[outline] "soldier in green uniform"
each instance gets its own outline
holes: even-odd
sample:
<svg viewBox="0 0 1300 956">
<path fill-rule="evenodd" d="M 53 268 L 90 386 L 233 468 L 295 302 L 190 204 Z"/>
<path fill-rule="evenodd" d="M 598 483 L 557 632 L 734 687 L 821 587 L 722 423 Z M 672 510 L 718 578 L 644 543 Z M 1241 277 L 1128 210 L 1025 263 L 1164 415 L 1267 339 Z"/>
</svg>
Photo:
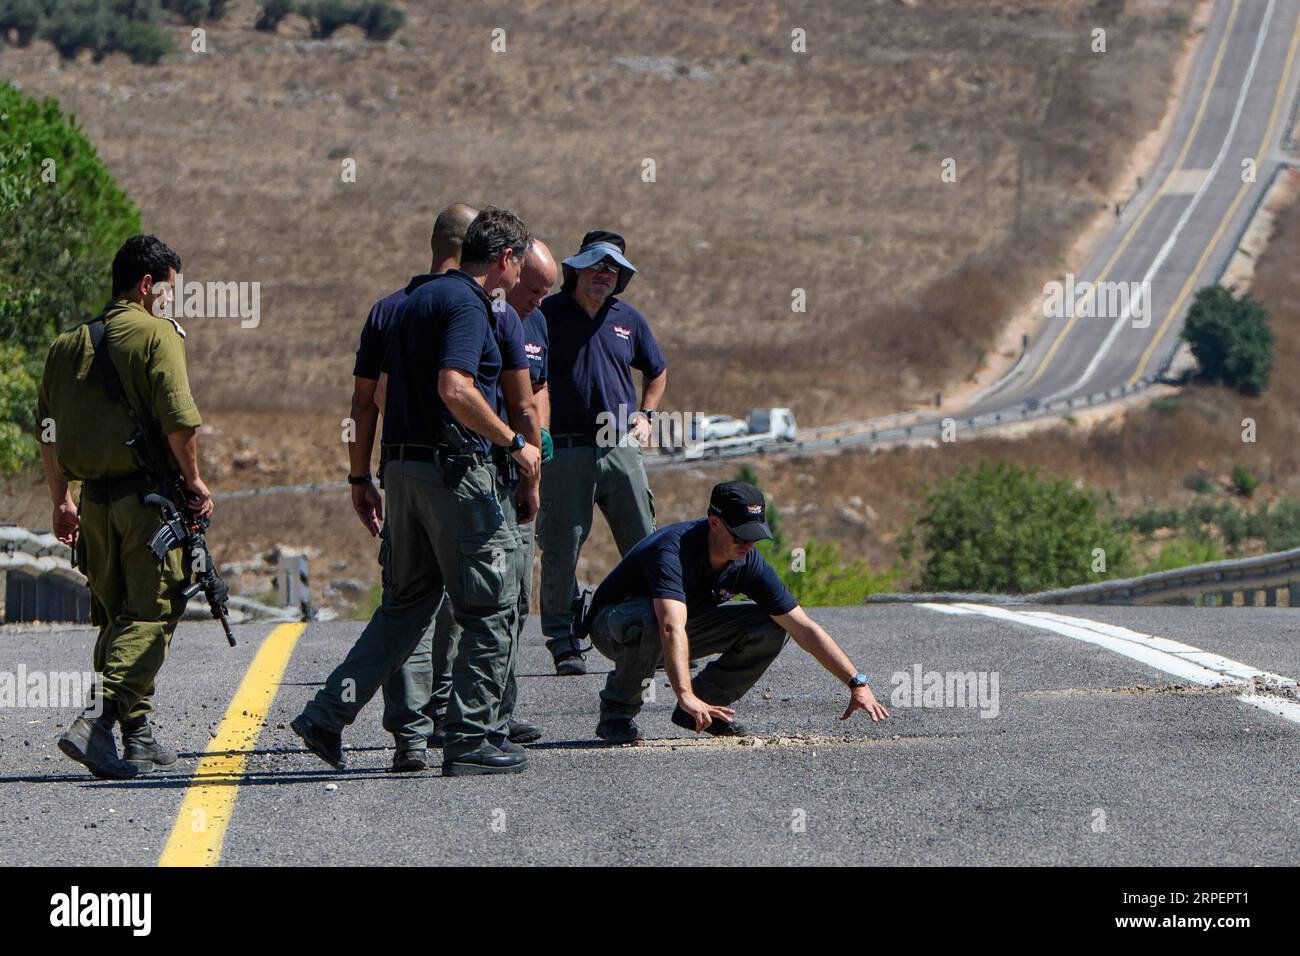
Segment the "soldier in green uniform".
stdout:
<svg viewBox="0 0 1300 956">
<path fill-rule="evenodd" d="M 137 427 L 154 428 L 183 477 L 192 510 L 206 516 L 212 512 L 212 496 L 199 476 L 196 431 L 201 421 L 187 381 L 183 329 L 171 319 L 157 317 L 154 310 L 160 296 L 170 296 L 181 261 L 175 253 L 154 236 L 134 236 L 125 242 L 112 261 L 113 301 L 98 318 L 58 336 L 48 352 L 38 405 L 44 473 L 54 507 L 53 528 L 58 539 L 74 548 L 77 564 L 87 576 L 92 598 L 92 619 L 99 629 L 93 664 L 102 681 L 100 693 L 59 739 L 60 750 L 99 777 L 119 779 L 176 763 L 176 753 L 157 742 L 149 722 L 155 679 L 186 601 L 181 593 L 188 571 L 182 550 L 171 550 L 160 563 L 146 544 L 161 523 L 158 509 L 143 503 L 141 493 L 156 489 L 156 482 L 127 443 Z M 123 395 L 115 398 L 106 386 L 101 359 L 107 358 L 117 372 Z M 115 723 L 121 725 L 125 752 L 120 758 L 113 732 Z M 103 331 L 99 358 L 92 333 L 101 319 Z M 81 481 L 80 503 L 74 505 L 68 484 Z"/>
</svg>

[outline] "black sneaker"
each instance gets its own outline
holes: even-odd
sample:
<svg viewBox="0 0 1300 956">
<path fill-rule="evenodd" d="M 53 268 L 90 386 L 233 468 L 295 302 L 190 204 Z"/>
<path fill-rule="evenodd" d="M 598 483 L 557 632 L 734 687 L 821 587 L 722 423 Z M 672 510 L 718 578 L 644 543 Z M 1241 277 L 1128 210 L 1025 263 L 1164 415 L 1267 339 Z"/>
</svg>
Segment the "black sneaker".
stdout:
<svg viewBox="0 0 1300 956">
<path fill-rule="evenodd" d="M 121 723 L 124 748 L 123 759 L 134 766 L 141 773 L 146 773 L 161 767 L 168 767 L 176 764 L 178 757 L 176 752 L 158 742 L 154 736 L 152 728 L 146 716 L 142 716 Z"/>
<path fill-rule="evenodd" d="M 521 720 L 508 719 L 508 737 L 511 742 L 517 744 L 527 744 L 536 742 L 542 738 L 543 732 L 541 728 L 529 722 Z"/>
<path fill-rule="evenodd" d="M 749 729 L 746 725 L 739 722 L 728 722 L 714 718 L 704 732 L 716 737 L 737 737 L 749 735 Z M 674 710 L 670 719 L 673 724 L 693 732 L 697 732 L 694 719 L 679 705 Z"/>
<path fill-rule="evenodd" d="M 445 758 L 442 767 L 443 776 L 448 777 L 455 776 L 517 773 L 528 769 L 528 756 L 524 753 L 509 753 L 489 744 L 484 744 L 475 750 L 455 758 Z"/>
<path fill-rule="evenodd" d="M 112 724 L 88 719 L 84 714 L 77 717 L 58 741 L 58 748 L 68 757 L 86 766 L 95 777 L 102 779 L 130 779 L 137 775 L 138 767 L 120 758 L 112 731 Z"/>
<path fill-rule="evenodd" d="M 584 654 L 576 652 L 571 652 L 554 658 L 556 674 L 560 676 L 568 676 L 585 675 L 587 671 Z"/>
<path fill-rule="evenodd" d="M 301 738 L 311 752 L 338 770 L 345 770 L 346 764 L 341 745 L 341 733 L 324 730 L 313 723 L 304 715 L 299 715 L 290 724 L 291 730 Z"/>
<path fill-rule="evenodd" d="M 627 718 L 600 719 L 596 729 L 596 736 L 610 744 L 625 744 L 632 743 L 642 738 L 638 727 L 634 720 Z"/>
<path fill-rule="evenodd" d="M 396 772 L 419 772 L 427 769 L 426 751 L 422 750 L 398 750 L 394 753 L 392 769 Z"/>
<path fill-rule="evenodd" d="M 526 754 L 527 752 L 524 747 L 512 741 L 508 738 L 502 738 L 498 741 L 494 742 L 495 746 L 504 753 L 509 754 Z"/>
</svg>

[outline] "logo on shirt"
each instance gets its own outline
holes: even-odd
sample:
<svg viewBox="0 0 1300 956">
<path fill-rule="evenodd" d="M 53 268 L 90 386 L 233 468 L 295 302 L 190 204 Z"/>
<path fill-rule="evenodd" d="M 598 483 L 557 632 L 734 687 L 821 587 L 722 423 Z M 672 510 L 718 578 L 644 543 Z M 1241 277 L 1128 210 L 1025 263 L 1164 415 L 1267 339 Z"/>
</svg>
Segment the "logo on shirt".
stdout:
<svg viewBox="0 0 1300 956">
<path fill-rule="evenodd" d="M 539 344 L 529 343 L 525 343 L 525 349 L 526 353 L 531 360 L 540 361 L 542 356 L 543 346 Z"/>
<path fill-rule="evenodd" d="M 625 340 L 630 340 L 630 336 L 632 332 L 630 328 L 621 326 L 617 324 L 613 324 L 613 329 L 619 337 Z"/>
</svg>

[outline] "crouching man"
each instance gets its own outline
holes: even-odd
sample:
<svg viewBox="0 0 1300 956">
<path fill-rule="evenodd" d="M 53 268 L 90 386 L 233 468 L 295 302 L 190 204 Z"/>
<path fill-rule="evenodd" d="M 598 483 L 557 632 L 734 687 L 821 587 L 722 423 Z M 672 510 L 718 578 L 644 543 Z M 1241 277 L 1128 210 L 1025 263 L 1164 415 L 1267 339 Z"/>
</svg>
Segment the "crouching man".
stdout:
<svg viewBox="0 0 1300 956">
<path fill-rule="evenodd" d="M 765 521 L 765 498 L 755 486 L 741 482 L 726 482 L 713 487 L 707 518 L 667 525 L 636 544 L 597 588 L 586 620 L 593 646 L 615 663 L 602 692 L 597 736 L 609 743 L 630 743 L 641 737 L 634 719 L 661 659 L 678 702 L 671 719 L 678 727 L 719 736 L 744 736 L 748 731 L 730 706 L 752 687 L 777 657 L 789 636 L 851 690 L 851 700 L 841 720 L 862 709 L 875 721 L 890 716 L 868 687 L 867 679 L 832 638 L 806 614 L 765 559 L 754 548 L 756 542 L 773 537 Z M 721 654 L 690 680 L 690 661 L 715 654 Z M 751 600 L 732 602 L 739 593 Z"/>
</svg>

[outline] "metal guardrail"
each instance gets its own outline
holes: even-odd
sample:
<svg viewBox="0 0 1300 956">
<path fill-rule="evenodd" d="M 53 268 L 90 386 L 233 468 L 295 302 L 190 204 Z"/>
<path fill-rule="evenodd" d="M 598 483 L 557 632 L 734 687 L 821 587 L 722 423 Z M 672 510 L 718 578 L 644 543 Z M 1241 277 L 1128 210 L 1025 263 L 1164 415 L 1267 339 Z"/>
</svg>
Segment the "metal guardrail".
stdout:
<svg viewBox="0 0 1300 956">
<path fill-rule="evenodd" d="M 12 525 L 0 525 L 0 576 L 6 577 L 5 623 L 40 621 L 90 623 L 90 596 L 85 576 L 70 565 L 71 550 L 50 533 L 33 531 Z M 314 609 L 309 610 L 307 595 L 307 559 L 296 556 L 294 588 L 285 591 L 292 594 L 292 605 L 285 607 L 274 607 L 243 597 L 232 595 L 228 601 L 236 624 L 241 620 L 298 621 L 314 618 Z M 183 615 L 186 620 L 206 620 L 211 618 L 205 602 L 190 601 Z"/>
<path fill-rule="evenodd" d="M 1124 579 L 1094 583 L 1022 595 L 997 595 L 946 592 L 882 594 L 868 595 L 863 603 L 938 603 L 1120 605 L 1177 603 L 1205 606 L 1233 606 L 1240 594 L 1242 606 L 1259 606 L 1262 594 L 1264 607 L 1278 607 L 1280 592 L 1286 591 L 1288 607 L 1300 607 L 1300 548 L 1258 556 L 1206 563 Z"/>
</svg>

